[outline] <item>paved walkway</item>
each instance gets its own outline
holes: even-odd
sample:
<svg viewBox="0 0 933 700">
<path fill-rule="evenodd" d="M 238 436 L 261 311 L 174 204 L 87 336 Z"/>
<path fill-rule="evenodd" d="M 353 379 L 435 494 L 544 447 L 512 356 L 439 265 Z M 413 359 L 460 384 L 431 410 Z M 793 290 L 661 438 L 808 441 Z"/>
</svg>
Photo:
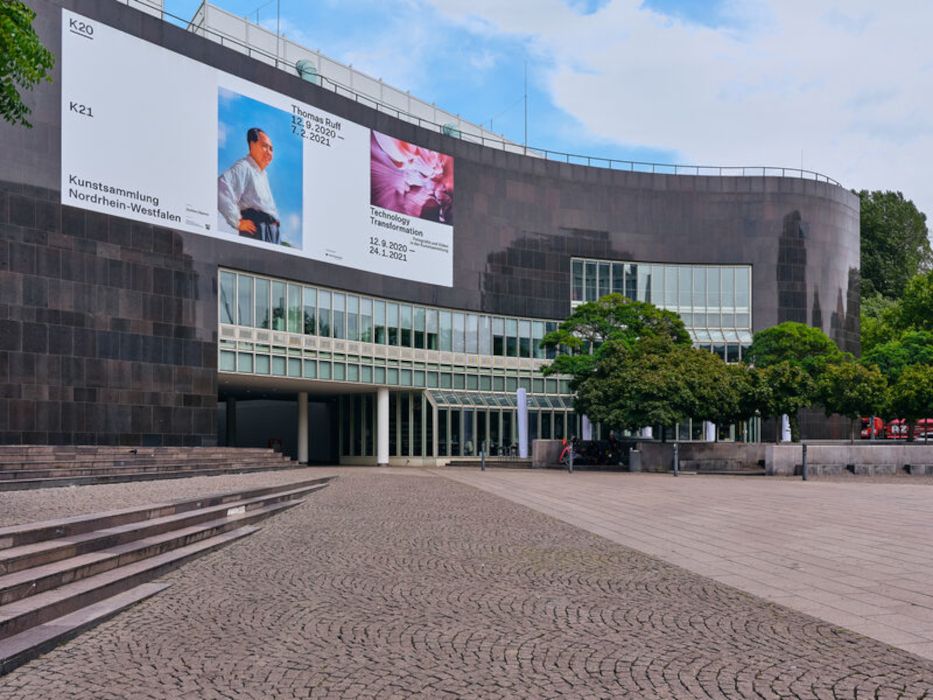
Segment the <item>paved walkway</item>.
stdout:
<svg viewBox="0 0 933 700">
<path fill-rule="evenodd" d="M 607 532 L 655 532 L 655 542 L 678 539 L 656 512 L 665 508 L 681 529 L 708 528 L 748 511 L 750 498 L 782 508 L 797 507 L 799 492 L 831 507 L 836 498 L 831 490 L 791 491 L 782 483 L 682 479 L 604 475 L 487 472 L 340 470 L 341 478 L 303 504 L 266 522 L 259 533 L 201 558 L 164 577 L 172 587 L 0 680 L 0 698 L 129 698 L 459 697 L 812 698 L 920 698 L 933 696 L 933 662 L 744 593 L 585 531 L 602 525 Z M 590 521 L 583 530 L 479 489 L 536 502 L 537 506 Z M 752 532 L 766 519 L 734 520 Z M 718 500 L 701 508 L 703 498 L 716 493 Z M 778 488 L 773 496 L 761 496 L 763 487 Z M 738 548 L 743 536 L 728 538 Z M 614 519 L 629 507 L 628 518 Z"/>
<path fill-rule="evenodd" d="M 622 544 L 747 592 L 929 658 L 933 658 L 933 486 L 906 478 L 877 481 L 802 481 L 798 479 L 620 474 L 550 471 L 462 470 L 446 469 L 444 475 L 527 506 Z"/>
</svg>

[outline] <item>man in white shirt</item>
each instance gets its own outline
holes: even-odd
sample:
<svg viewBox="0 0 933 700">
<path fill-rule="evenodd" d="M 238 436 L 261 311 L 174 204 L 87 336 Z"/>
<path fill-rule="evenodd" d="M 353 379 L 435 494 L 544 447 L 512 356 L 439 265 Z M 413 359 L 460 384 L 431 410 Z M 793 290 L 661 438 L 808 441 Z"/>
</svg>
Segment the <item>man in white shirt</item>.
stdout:
<svg viewBox="0 0 933 700">
<path fill-rule="evenodd" d="M 280 244 L 280 223 L 277 208 L 270 187 L 266 169 L 273 159 L 273 145 L 267 134 L 255 126 L 247 131 L 247 139 L 249 154 L 235 163 L 220 176 L 218 182 L 218 208 L 224 219 L 242 236 L 276 244 Z"/>
</svg>

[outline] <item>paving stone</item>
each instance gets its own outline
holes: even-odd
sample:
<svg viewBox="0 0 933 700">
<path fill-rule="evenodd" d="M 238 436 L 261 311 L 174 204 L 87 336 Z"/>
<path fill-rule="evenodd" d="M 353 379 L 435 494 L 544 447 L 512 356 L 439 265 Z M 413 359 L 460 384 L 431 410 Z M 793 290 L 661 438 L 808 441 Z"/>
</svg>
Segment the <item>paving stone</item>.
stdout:
<svg viewBox="0 0 933 700">
<path fill-rule="evenodd" d="M 933 662 L 736 590 L 479 490 L 438 477 L 343 472 L 338 480 L 304 504 L 265 523 L 260 533 L 191 563 L 161 579 L 173 584 L 169 589 L 0 680 L 0 699 L 70 697 L 214 698 L 389 697 L 636 697 L 640 698 L 921 697 L 933 693 Z M 108 507 L 121 507 L 131 496 L 108 492 Z M 69 500 L 68 507 L 95 504 L 91 494 Z M 148 492 L 140 503 L 171 496 Z"/>
</svg>

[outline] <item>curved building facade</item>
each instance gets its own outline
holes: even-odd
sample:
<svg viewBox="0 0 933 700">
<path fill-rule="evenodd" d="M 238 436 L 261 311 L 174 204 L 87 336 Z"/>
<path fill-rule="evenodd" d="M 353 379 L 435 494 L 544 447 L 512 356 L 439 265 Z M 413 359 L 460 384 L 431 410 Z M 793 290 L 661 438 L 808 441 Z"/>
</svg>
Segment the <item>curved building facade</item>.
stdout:
<svg viewBox="0 0 933 700">
<path fill-rule="evenodd" d="M 89 0 L 38 1 L 37 30 L 58 56 L 54 79 L 33 94 L 32 130 L 0 125 L 7 148 L 0 177 L 0 443 L 281 444 L 302 459 L 370 463 L 380 458 L 411 463 L 473 455 L 483 441 L 511 451 L 515 433 L 515 389 L 528 390 L 533 436 L 558 437 L 583 429 L 564 381 L 539 374 L 547 358 L 535 342 L 577 303 L 613 290 L 681 312 L 697 344 L 737 361 L 752 332 L 790 319 L 820 327 L 843 349 L 858 353 L 859 198 L 835 183 L 799 177 L 660 174 L 574 164 L 479 144 L 385 112 L 365 100 L 310 83 L 282 69 L 120 3 Z M 228 229 L 213 205 L 217 177 L 226 174 L 226 154 L 253 148 L 240 130 L 228 149 L 226 131 L 255 119 L 279 123 L 268 109 L 278 110 L 298 141 L 274 134 L 276 153 L 268 171 L 278 210 L 275 239 Z M 426 179 L 405 187 L 434 187 L 414 203 L 388 185 L 406 180 L 390 169 L 406 159 Z M 176 92 L 174 72 L 180 64 L 187 81 L 206 79 L 216 92 Z M 804 425 L 811 436 L 832 437 L 831 425 L 817 420 Z M 702 440 L 707 430 L 687 424 L 682 436 Z M 186 190 L 179 185 L 203 170 L 210 175 Z M 120 71 L 106 58 L 114 53 L 128 57 Z"/>
</svg>

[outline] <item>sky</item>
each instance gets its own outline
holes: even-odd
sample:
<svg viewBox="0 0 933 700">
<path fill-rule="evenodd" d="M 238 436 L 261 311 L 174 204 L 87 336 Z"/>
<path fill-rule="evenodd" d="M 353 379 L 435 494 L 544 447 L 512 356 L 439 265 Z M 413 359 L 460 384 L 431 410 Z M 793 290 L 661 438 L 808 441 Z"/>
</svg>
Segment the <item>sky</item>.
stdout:
<svg viewBox="0 0 933 700">
<path fill-rule="evenodd" d="M 851 189 L 898 190 L 933 217 L 933 51 L 929 47 L 929 27 L 933 25 L 933 3 L 919 0 L 599 0 L 308 0 L 216 0 L 216 5 L 275 29 L 278 3 L 282 31 L 289 38 L 516 141 L 525 142 L 525 83 L 527 74 L 528 145 L 583 155 L 666 163 L 803 168 L 825 174 Z M 189 19 L 197 9 L 198 0 L 165 0 L 166 11 Z"/>
</svg>

